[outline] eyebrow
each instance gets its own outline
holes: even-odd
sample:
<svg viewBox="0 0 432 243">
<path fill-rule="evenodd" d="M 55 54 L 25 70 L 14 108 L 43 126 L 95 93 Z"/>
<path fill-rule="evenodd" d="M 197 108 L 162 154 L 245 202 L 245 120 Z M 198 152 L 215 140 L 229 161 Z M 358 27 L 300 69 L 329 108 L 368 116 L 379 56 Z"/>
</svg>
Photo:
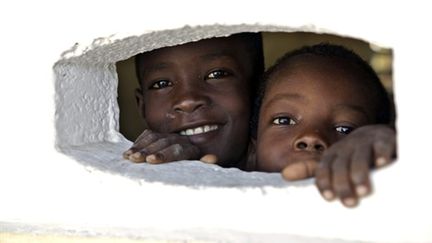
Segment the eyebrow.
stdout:
<svg viewBox="0 0 432 243">
<path fill-rule="evenodd" d="M 216 52 L 207 54 L 200 56 L 201 59 L 208 60 L 212 60 L 220 58 L 234 58 L 234 56 L 233 54 L 226 51 L 219 51 L 221 52 Z"/>
<path fill-rule="evenodd" d="M 272 97 L 266 104 L 263 108 L 267 108 L 266 107 L 271 105 L 271 104 L 276 102 L 280 100 L 297 100 L 301 102 L 303 102 L 307 99 L 305 97 L 297 93 L 284 93 L 282 94 L 278 94 Z"/>
<path fill-rule="evenodd" d="M 157 64 L 150 65 L 143 69 L 144 73 L 147 73 L 161 70 L 165 69 L 171 65 L 169 62 L 161 62 L 159 63 L 155 63 Z"/>
<path fill-rule="evenodd" d="M 363 107 L 355 105 L 347 104 L 340 104 L 333 107 L 333 111 L 338 110 L 353 110 L 362 114 L 369 119 L 370 119 L 370 117 L 367 112 Z"/>
</svg>

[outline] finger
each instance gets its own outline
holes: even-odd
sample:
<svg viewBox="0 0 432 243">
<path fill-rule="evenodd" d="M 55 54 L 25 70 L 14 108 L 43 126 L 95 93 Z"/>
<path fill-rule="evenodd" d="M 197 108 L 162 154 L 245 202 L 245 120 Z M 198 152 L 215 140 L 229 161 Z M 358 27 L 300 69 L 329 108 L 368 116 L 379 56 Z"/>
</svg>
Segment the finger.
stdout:
<svg viewBox="0 0 432 243">
<path fill-rule="evenodd" d="M 153 133 L 153 131 L 149 129 L 144 129 L 144 131 L 136 138 L 135 142 L 136 142 L 143 139 L 144 137 L 149 136 L 147 135 Z"/>
<path fill-rule="evenodd" d="M 282 174 L 283 178 L 289 181 L 293 181 L 298 180 L 309 178 L 314 176 L 317 165 L 318 164 L 316 160 L 306 160 L 308 161 L 304 161 L 296 162 L 287 166 L 282 170 Z"/>
<path fill-rule="evenodd" d="M 355 189 L 356 195 L 359 197 L 363 197 L 371 193 L 371 185 L 369 176 L 370 172 L 370 165 L 373 163 L 372 150 L 369 146 L 360 146 L 354 151 L 351 162 L 350 175 L 352 185 Z"/>
<path fill-rule="evenodd" d="M 147 163 L 157 164 L 175 161 L 182 160 L 192 159 L 196 159 L 199 155 L 199 149 L 195 146 L 190 144 L 184 145 L 177 144 L 173 144 L 166 148 L 161 150 L 156 153 L 148 155 L 146 158 Z"/>
<path fill-rule="evenodd" d="M 212 164 L 216 164 L 218 160 L 216 155 L 212 154 L 208 154 L 204 155 L 204 156 L 200 158 L 200 162 L 201 161 L 205 163 Z"/>
<path fill-rule="evenodd" d="M 334 158 L 334 154 L 325 154 L 321 159 L 316 170 L 315 175 L 315 183 L 323 198 L 329 201 L 333 200 L 335 198 L 335 194 L 332 185 L 332 178 L 331 165 Z"/>
<path fill-rule="evenodd" d="M 388 164 L 392 161 L 392 159 L 395 155 L 396 148 L 395 137 L 393 136 L 385 140 L 381 140 L 375 141 L 373 145 L 373 149 L 375 161 L 375 166 L 379 168 Z"/>
<path fill-rule="evenodd" d="M 128 159 L 133 162 L 137 163 L 141 163 L 145 162 L 146 156 L 144 153 L 140 152 L 136 152 L 132 154 L 131 154 Z"/>
<path fill-rule="evenodd" d="M 190 159 L 194 159 L 198 157 L 197 155 L 193 154 L 188 154 L 184 155 L 184 148 L 187 148 L 191 146 L 196 147 L 191 144 L 187 137 L 178 135 L 171 134 L 164 137 L 160 138 L 149 144 L 140 152 L 144 152 L 148 155 L 155 154 L 169 147 L 173 147 L 169 151 L 174 154 L 169 155 L 167 154 L 161 154 L 165 156 L 167 155 L 166 159 L 171 159 L 163 162 L 175 161 L 173 160 Z M 193 156 L 195 157 L 185 157 L 186 156 Z M 179 149 L 177 150 L 174 149 Z"/>
<path fill-rule="evenodd" d="M 341 202 L 347 207 L 353 207 L 357 205 L 358 201 L 350 180 L 349 178 L 350 166 L 350 156 L 345 154 L 337 157 L 334 161 L 331 167 L 332 167 L 333 174 L 332 183 L 335 195 L 340 198 Z"/>
<path fill-rule="evenodd" d="M 133 154 L 133 151 L 130 149 L 126 151 L 123 153 L 123 158 L 129 160 L 129 156 Z"/>
<path fill-rule="evenodd" d="M 132 152 L 132 154 L 139 151 L 142 151 L 151 144 L 160 139 L 160 134 L 156 133 L 153 132 L 153 131 L 146 129 L 143 133 L 142 132 L 138 138 L 137 138 L 132 146 L 129 150 L 133 151 Z"/>
</svg>

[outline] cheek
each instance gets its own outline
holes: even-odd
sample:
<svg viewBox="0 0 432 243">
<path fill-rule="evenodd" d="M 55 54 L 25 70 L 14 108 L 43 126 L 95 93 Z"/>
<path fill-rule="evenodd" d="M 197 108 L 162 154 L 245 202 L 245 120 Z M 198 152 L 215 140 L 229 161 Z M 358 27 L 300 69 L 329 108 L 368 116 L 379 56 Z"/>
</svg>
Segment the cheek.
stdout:
<svg viewBox="0 0 432 243">
<path fill-rule="evenodd" d="M 245 125 L 248 126 L 252 108 L 252 105 L 250 101 L 250 96 L 248 92 L 246 87 L 240 88 L 241 87 L 232 86 L 221 91 L 215 92 L 208 92 L 208 96 L 211 97 L 213 105 L 218 109 L 230 117 L 231 121 L 235 124 Z"/>
<path fill-rule="evenodd" d="M 156 131 L 160 132 L 164 132 L 162 130 L 161 124 L 163 124 L 166 119 L 167 110 L 166 109 L 166 101 L 165 101 L 161 99 L 153 98 L 149 98 L 145 100 L 145 110 L 144 112 L 145 116 L 145 120 L 149 128 Z"/>
<path fill-rule="evenodd" d="M 291 138 L 286 136 L 281 137 L 277 134 L 269 133 L 262 133 L 258 135 L 257 148 L 257 162 L 258 170 L 262 171 L 271 172 L 280 172 L 289 162 L 288 158 L 290 154 L 291 148 Z"/>
</svg>

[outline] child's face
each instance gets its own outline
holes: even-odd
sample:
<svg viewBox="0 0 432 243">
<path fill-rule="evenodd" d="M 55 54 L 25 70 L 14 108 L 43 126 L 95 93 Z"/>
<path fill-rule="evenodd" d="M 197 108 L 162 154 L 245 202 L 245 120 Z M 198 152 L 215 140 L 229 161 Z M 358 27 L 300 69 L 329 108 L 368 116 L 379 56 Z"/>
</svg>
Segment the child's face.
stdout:
<svg viewBox="0 0 432 243">
<path fill-rule="evenodd" d="M 191 142 L 200 148 L 203 154 L 215 154 L 218 158 L 219 164 L 226 165 L 230 163 L 238 162 L 245 156 L 249 137 L 250 99 L 251 61 L 243 43 L 237 39 L 227 38 L 215 38 L 173 47 L 164 48 L 146 54 L 140 64 L 142 95 L 137 95 L 141 109 L 150 129 L 163 133 L 177 133 L 181 135 L 188 136 Z"/>
<path fill-rule="evenodd" d="M 259 120 L 257 143 L 257 161 L 258 170 L 273 172 L 280 171 L 288 165 L 294 162 L 309 160 L 318 160 L 325 149 L 338 140 L 342 138 L 353 129 L 374 122 L 374 110 L 372 101 L 368 97 L 368 89 L 366 85 L 362 85 L 358 73 L 355 68 L 334 59 L 316 56 L 310 57 L 298 56 L 293 60 L 282 70 L 271 77 L 272 82 L 266 91 L 262 105 Z"/>
</svg>

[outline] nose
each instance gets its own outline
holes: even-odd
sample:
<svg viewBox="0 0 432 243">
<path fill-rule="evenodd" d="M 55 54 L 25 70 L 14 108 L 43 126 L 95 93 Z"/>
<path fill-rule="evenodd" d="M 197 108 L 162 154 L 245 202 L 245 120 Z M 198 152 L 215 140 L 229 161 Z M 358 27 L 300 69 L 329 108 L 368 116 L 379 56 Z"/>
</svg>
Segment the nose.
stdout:
<svg viewBox="0 0 432 243">
<path fill-rule="evenodd" d="M 306 134 L 299 137 L 295 140 L 294 145 L 294 149 L 297 151 L 321 152 L 325 151 L 328 147 L 328 145 L 324 140 L 319 134 L 313 133 L 315 134 Z"/>
<path fill-rule="evenodd" d="M 188 90 L 184 90 L 181 94 L 179 94 L 173 106 L 173 108 L 174 112 L 179 113 L 192 113 L 199 109 L 209 105 L 210 101 L 208 97 L 204 94 L 201 93 L 200 90 L 192 89 L 186 89 Z"/>
</svg>

